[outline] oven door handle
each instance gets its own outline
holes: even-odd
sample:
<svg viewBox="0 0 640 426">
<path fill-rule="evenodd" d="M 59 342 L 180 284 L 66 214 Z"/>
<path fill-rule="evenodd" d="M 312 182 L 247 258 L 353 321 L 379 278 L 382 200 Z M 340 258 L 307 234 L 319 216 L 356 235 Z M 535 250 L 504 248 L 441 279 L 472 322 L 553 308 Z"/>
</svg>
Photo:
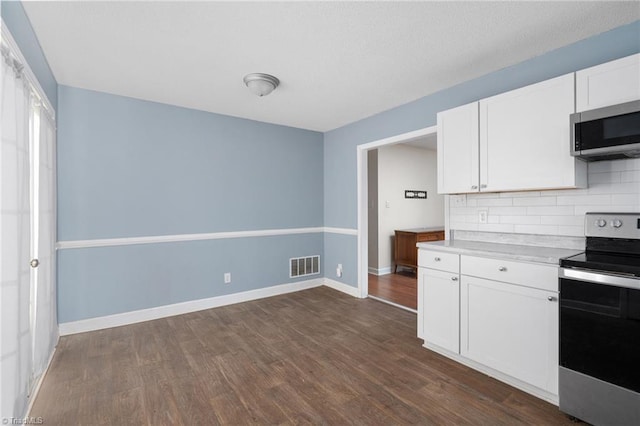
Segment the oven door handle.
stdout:
<svg viewBox="0 0 640 426">
<path fill-rule="evenodd" d="M 640 279 L 624 277 L 617 275 L 612 275 L 595 272 L 565 268 L 560 268 L 559 273 L 559 278 L 563 278 L 587 282 L 596 283 L 615 286 L 634 289 L 640 289 Z"/>
</svg>

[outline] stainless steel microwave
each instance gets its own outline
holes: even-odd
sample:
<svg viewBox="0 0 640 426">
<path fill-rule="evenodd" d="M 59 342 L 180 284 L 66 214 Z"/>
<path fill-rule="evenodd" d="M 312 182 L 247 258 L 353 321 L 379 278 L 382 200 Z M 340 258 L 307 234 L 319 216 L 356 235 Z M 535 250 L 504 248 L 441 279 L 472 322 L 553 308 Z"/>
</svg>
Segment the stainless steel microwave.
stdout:
<svg viewBox="0 0 640 426">
<path fill-rule="evenodd" d="M 634 101 L 612 106 L 571 114 L 570 118 L 571 132 L 571 155 L 590 161 L 640 157 L 640 101 Z"/>
</svg>

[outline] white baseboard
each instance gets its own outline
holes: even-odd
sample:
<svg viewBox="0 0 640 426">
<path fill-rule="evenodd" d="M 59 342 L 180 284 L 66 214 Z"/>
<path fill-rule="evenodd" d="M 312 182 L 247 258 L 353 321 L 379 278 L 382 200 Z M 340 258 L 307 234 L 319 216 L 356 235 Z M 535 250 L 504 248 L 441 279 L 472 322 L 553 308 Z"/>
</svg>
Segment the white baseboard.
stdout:
<svg viewBox="0 0 640 426">
<path fill-rule="evenodd" d="M 387 267 L 378 269 L 370 267 L 368 269 L 368 273 L 379 276 L 384 275 L 391 274 L 391 267 Z"/>
<path fill-rule="evenodd" d="M 324 278 L 323 284 L 326 286 L 354 297 L 359 298 L 359 288 L 355 287 L 333 280 L 329 278 Z"/>
<path fill-rule="evenodd" d="M 25 418 L 29 418 L 34 403 L 36 399 L 42 384 L 51 364 L 56 351 L 58 342 L 56 342 L 48 360 L 45 368 L 41 375 L 38 378 L 36 383 L 34 387 L 29 395 L 29 400 L 26 414 Z"/>
<path fill-rule="evenodd" d="M 190 301 L 140 310 L 59 324 L 59 332 L 61 336 L 103 329 L 137 323 L 167 317 L 244 302 L 318 287 L 326 283 L 324 278 L 318 278 L 299 282 L 283 284 L 260 289 L 209 298 Z M 347 287 L 352 287 L 337 283 Z"/>
</svg>

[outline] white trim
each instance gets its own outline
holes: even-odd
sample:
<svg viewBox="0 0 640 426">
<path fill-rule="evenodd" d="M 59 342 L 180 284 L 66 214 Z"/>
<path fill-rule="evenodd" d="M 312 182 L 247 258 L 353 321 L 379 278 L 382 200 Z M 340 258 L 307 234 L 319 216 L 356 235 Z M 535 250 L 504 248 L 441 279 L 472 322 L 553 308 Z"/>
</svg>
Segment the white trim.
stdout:
<svg viewBox="0 0 640 426">
<path fill-rule="evenodd" d="M 323 231 L 327 233 L 340 234 L 357 236 L 358 231 L 357 229 L 345 228 L 325 227 Z"/>
<path fill-rule="evenodd" d="M 28 62 L 23 55 L 18 45 L 10 32 L 3 19 L 2 18 L 1 33 L 2 40 L 5 41 L 11 51 L 11 53 L 15 55 L 16 59 L 21 62 L 24 72 L 37 95 L 43 103 L 48 112 L 53 119 L 55 128 L 55 122 L 56 112 L 46 94 L 32 70 Z"/>
<path fill-rule="evenodd" d="M 354 287 L 332 279 L 328 278 L 324 278 L 324 285 L 333 289 L 344 293 L 353 297 L 360 298 L 358 288 Z"/>
<path fill-rule="evenodd" d="M 190 301 L 106 316 L 64 323 L 59 325 L 59 331 L 61 336 L 121 326 L 162 318 L 234 304 L 270 297 L 317 287 L 323 285 L 323 278 L 315 279 L 279 285 L 237 293 Z"/>
<path fill-rule="evenodd" d="M 26 413 L 26 417 L 29 418 L 33 406 L 45 377 L 50 367 L 57 348 L 57 342 L 53 349 L 48 360 L 46 367 L 43 372 L 39 377 L 34 387 L 30 393 L 28 397 L 29 401 Z M 58 338 L 59 341 L 59 335 Z"/>
<path fill-rule="evenodd" d="M 55 246 L 57 250 L 83 248 L 118 246 L 144 244 L 149 244 L 190 241 L 222 239 L 243 238 L 249 238 L 314 233 L 330 233 L 357 236 L 357 229 L 325 227 L 309 227 L 307 228 L 273 229 L 263 230 L 238 231 L 205 233 L 167 235 L 155 236 L 131 237 L 99 239 L 58 241 Z"/>
<path fill-rule="evenodd" d="M 368 214 L 367 173 L 367 152 L 372 149 L 395 144 L 403 143 L 429 135 L 437 132 L 437 126 L 432 126 L 363 144 L 357 146 L 357 229 L 358 241 L 357 245 L 358 249 L 357 257 L 358 285 L 359 297 L 363 298 L 368 296 L 368 291 Z"/>
<path fill-rule="evenodd" d="M 64 241 L 58 241 L 56 244 L 56 249 L 91 248 L 96 247 L 117 246 L 141 244 L 149 244 L 175 242 L 206 240 L 241 238 L 248 238 L 285 235 L 315 233 L 320 233 L 325 232 L 325 228 L 321 227 L 299 228 L 243 231 L 219 232 L 211 233 L 185 234 L 157 236 L 133 237 L 103 239 Z"/>
<path fill-rule="evenodd" d="M 423 347 L 440 354 L 464 365 L 510 385 L 532 395 L 558 406 L 559 399 L 557 395 L 529 384 L 485 365 L 481 364 L 463 356 L 427 342 L 424 342 Z"/>
<path fill-rule="evenodd" d="M 374 300 L 393 306 L 404 310 L 412 313 L 417 314 L 417 310 L 404 306 L 388 300 L 378 297 L 370 295 L 367 296 L 367 297 Z"/>
<path fill-rule="evenodd" d="M 444 194 L 444 217 L 445 221 L 444 226 L 445 229 L 444 238 L 446 241 L 450 240 L 450 233 L 451 235 L 450 228 L 450 194 Z M 466 193 L 465 196 L 466 198 Z"/>
<path fill-rule="evenodd" d="M 386 275 L 391 274 L 391 267 L 387 267 L 378 269 L 372 267 L 368 267 L 368 273 L 371 274 L 378 276 Z"/>
</svg>

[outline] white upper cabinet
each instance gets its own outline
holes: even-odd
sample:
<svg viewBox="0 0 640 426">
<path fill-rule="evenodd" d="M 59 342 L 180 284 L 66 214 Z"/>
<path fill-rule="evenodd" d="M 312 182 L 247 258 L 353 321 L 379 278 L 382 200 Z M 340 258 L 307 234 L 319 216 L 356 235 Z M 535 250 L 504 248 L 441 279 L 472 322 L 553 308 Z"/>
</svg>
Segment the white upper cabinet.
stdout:
<svg viewBox="0 0 640 426">
<path fill-rule="evenodd" d="M 640 99 L 640 54 L 636 54 L 576 72 L 576 112 L 581 112 Z"/>
<path fill-rule="evenodd" d="M 570 155 L 570 128 L 569 117 L 574 111 L 574 73 L 569 74 L 495 96 L 480 101 L 480 190 L 493 192 L 500 191 L 571 188 L 586 186 L 586 165 Z"/>
<path fill-rule="evenodd" d="M 498 95 L 456 108 L 438 113 L 438 193 L 492 192 L 548 189 L 581 188 L 587 185 L 587 163 L 570 156 L 570 132 L 569 115 L 575 112 L 574 72 L 566 75 Z"/>
<path fill-rule="evenodd" d="M 478 138 L 478 101 L 442 112 L 437 114 L 437 153 L 438 193 L 461 193 L 478 191 L 479 185 Z"/>
</svg>

